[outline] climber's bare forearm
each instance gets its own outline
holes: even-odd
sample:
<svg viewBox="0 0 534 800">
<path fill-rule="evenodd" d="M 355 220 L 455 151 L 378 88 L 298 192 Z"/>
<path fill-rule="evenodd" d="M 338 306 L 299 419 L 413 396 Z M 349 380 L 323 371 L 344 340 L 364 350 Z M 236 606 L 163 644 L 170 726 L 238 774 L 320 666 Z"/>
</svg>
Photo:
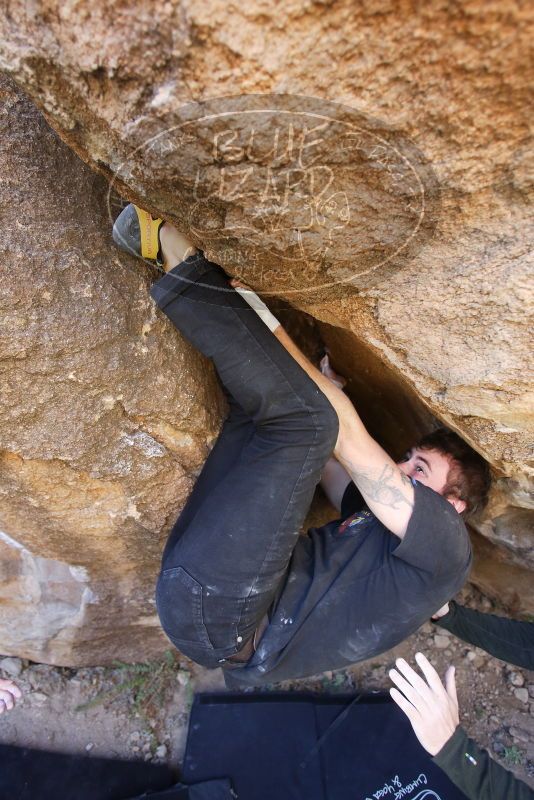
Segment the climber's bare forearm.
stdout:
<svg viewBox="0 0 534 800">
<path fill-rule="evenodd" d="M 346 470 L 362 494 L 368 506 L 379 520 L 393 533 L 401 538 L 405 535 L 413 509 L 414 499 L 414 489 L 410 479 L 400 469 L 380 445 L 367 434 L 367 440 L 362 447 L 360 437 L 351 437 L 349 433 L 337 446 L 335 455 L 337 459 Z"/>
<path fill-rule="evenodd" d="M 335 457 L 346 470 L 361 492 L 369 507 L 377 517 L 387 528 L 400 537 L 404 536 L 413 508 L 414 491 L 410 479 L 406 477 L 390 457 L 368 433 L 351 401 L 344 392 L 327 378 L 310 362 L 280 325 L 273 333 L 287 350 L 314 381 L 327 397 L 337 412 L 339 420 L 339 433 L 334 452 Z"/>
</svg>

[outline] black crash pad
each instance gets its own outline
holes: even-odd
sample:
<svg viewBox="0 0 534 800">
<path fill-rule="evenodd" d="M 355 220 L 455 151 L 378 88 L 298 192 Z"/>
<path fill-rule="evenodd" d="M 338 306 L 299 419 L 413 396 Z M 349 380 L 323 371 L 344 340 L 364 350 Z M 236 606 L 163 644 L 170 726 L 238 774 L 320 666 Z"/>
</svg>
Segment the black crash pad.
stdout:
<svg viewBox="0 0 534 800">
<path fill-rule="evenodd" d="M 182 778 L 187 784 L 228 776 L 240 800 L 370 800 L 378 797 L 390 800 L 466 800 L 464 796 L 435 764 L 418 742 L 406 717 L 387 695 L 355 696 L 263 693 L 252 695 L 207 694 L 196 696 L 191 713 Z"/>
<path fill-rule="evenodd" d="M 0 745 L 0 800 L 126 800 L 142 800 L 218 800 L 234 800 L 231 784 L 227 779 L 203 782 L 188 786 L 181 783 L 176 784 L 176 773 L 167 766 L 148 764 L 141 761 L 127 761 L 75 755 L 4 745 Z"/>
<path fill-rule="evenodd" d="M 140 761 L 126 761 L 52 752 L 0 744 L 0 800 L 123 800 L 149 790 L 155 791 L 164 789 L 176 783 L 177 775 L 168 766 L 148 764 Z"/>
</svg>

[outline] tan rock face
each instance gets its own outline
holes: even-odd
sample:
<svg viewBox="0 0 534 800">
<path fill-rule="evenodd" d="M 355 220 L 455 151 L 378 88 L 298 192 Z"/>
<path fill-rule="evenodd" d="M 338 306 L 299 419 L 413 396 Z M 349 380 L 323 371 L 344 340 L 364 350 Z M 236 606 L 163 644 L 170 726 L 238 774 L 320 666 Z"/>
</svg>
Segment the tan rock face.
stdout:
<svg viewBox="0 0 534 800">
<path fill-rule="evenodd" d="M 515 587 L 531 584 L 531 566 L 523 554 L 531 552 L 531 376 L 528 371 L 529 229 L 527 206 L 533 179 L 528 134 L 527 64 L 531 27 L 525 6 L 512 2 L 475 2 L 458 8 L 432 1 L 416 12 L 353 2 L 234 6 L 215 2 L 70 4 L 51 2 L 37 6 L 10 0 L 3 11 L 0 62 L 45 113 L 53 128 L 92 166 L 107 175 L 120 193 L 189 230 L 210 256 L 258 289 L 285 300 L 319 320 L 337 370 L 351 378 L 348 390 L 374 433 L 393 451 L 427 427 L 433 415 L 461 433 L 493 466 L 496 483 L 488 513 L 476 523 L 484 547 L 474 579 L 518 610 L 534 609 L 533 591 Z M 172 358 L 184 359 L 179 368 L 193 370 L 195 355 L 176 353 L 165 338 L 139 334 L 143 325 L 156 325 L 124 265 L 131 263 L 100 244 L 99 272 L 81 266 L 73 238 L 71 262 L 51 253 L 50 232 L 68 238 L 68 219 L 96 226 L 83 236 L 91 253 L 106 236 L 105 185 L 78 168 L 70 179 L 77 205 L 64 203 L 52 176 L 64 173 L 53 156 L 42 166 L 50 214 L 30 252 L 47 262 L 28 287 L 16 286 L 21 299 L 11 312 L 10 365 L 21 364 L 51 318 L 56 320 L 42 347 L 69 345 L 61 366 L 47 362 L 20 377 L 20 388 L 5 400 L 21 423 L 6 434 L 5 450 L 33 461 L 56 459 L 95 480 L 141 483 L 143 463 L 165 465 L 134 436 L 137 424 L 191 470 L 188 437 L 207 429 L 215 417 L 190 424 L 196 409 L 209 408 L 213 395 L 204 388 L 204 404 L 175 382 L 173 413 L 156 411 L 129 376 L 119 390 L 101 396 L 102 372 L 128 360 L 150 386 L 161 375 L 169 410 Z M 61 295 L 78 305 L 76 316 L 46 310 L 44 293 L 35 312 L 33 305 L 45 273 L 53 300 Z M 135 508 L 158 528 L 166 514 L 135 498 Z M 77 384 L 82 353 L 69 343 L 84 341 L 94 354 Z M 92 185 L 92 214 L 81 213 L 79 197 Z M 77 431 L 69 430 L 64 418 L 86 420 Z M 31 405 L 32 391 L 44 399 L 41 406 Z M 135 426 L 119 436 L 124 419 Z M 78 289 L 64 289 L 67 275 Z M 138 521 L 125 515 L 125 530 Z M 90 312 L 99 322 L 83 323 Z M 138 347 L 154 348 L 149 358 Z"/>
<path fill-rule="evenodd" d="M 0 651 L 60 664 L 99 663 L 118 657 L 134 659 L 162 651 L 167 645 L 158 625 L 153 598 L 155 578 L 167 528 L 182 505 L 207 454 L 224 410 L 212 366 L 159 317 L 147 292 L 148 277 L 133 259 L 114 250 L 106 215 L 106 182 L 87 168 L 52 132 L 38 111 L 3 78 L 0 89 L 0 161 L 4 178 L 0 185 L 0 204 L 3 223 L 1 307 L 0 522 Z"/>
</svg>

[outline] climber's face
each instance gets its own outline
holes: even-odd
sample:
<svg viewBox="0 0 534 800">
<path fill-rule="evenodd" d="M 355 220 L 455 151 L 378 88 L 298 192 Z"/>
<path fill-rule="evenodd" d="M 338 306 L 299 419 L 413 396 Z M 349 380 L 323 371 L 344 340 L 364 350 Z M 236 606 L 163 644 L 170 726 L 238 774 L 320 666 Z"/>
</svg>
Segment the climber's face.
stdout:
<svg viewBox="0 0 534 800">
<path fill-rule="evenodd" d="M 452 463 L 452 457 L 436 450 L 413 447 L 398 464 L 403 473 L 432 489 L 446 498 L 460 515 L 466 509 L 466 502 L 453 495 L 445 495 L 448 476 Z"/>
<path fill-rule="evenodd" d="M 408 476 L 427 486 L 442 495 L 447 483 L 447 479 L 451 463 L 450 457 L 436 450 L 421 449 L 414 447 L 406 454 L 404 458 L 398 465 L 402 472 Z"/>
</svg>

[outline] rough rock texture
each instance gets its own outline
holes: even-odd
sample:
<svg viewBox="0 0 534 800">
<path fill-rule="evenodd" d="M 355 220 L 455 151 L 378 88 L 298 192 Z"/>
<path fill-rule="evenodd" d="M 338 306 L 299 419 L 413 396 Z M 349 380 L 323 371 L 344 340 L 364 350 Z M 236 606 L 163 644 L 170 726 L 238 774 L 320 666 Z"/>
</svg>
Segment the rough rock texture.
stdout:
<svg viewBox="0 0 534 800">
<path fill-rule="evenodd" d="M 167 526 L 181 506 L 217 432 L 223 408 L 212 365 L 157 314 L 146 289 L 147 276 L 135 261 L 113 249 L 105 209 L 106 181 L 87 168 L 51 130 L 35 107 L 3 77 L 0 86 L 0 206 L 4 229 L 1 258 L 4 266 L 0 294 L 2 325 L 0 333 L 0 651 L 58 664 L 106 663 L 116 657 L 139 659 L 167 647 L 154 610 L 154 583 Z"/>
<path fill-rule="evenodd" d="M 365 408 L 366 421 L 384 444 L 393 449 L 427 427 L 432 414 L 462 434 L 492 464 L 496 480 L 490 508 L 477 525 L 481 544 L 474 580 L 517 611 L 534 610 L 531 502 L 531 378 L 527 365 L 530 236 L 527 208 L 533 180 L 528 121 L 529 57 L 532 27 L 527 4 L 502 0 L 454 5 L 433 0 L 416 10 L 401 3 L 305 2 L 236 5 L 218 2 L 58 3 L 31 4 L 8 0 L 2 14 L 0 67 L 10 73 L 45 113 L 49 122 L 83 159 L 106 175 L 120 194 L 190 230 L 209 255 L 258 289 L 284 299 L 318 319 L 337 370 L 351 377 L 350 395 Z M 58 459 L 58 468 L 87 469 L 100 480 L 101 459 L 71 437 L 56 455 L 32 455 L 32 443 L 22 440 L 4 446 L 13 455 L 25 447 L 24 459 Z M 62 429 L 58 382 L 49 390 L 55 397 L 32 424 Z M 117 318 L 115 348 L 133 348 L 123 329 L 124 317 Z M 86 385 L 99 385 L 102 362 L 95 363 Z M 61 330 L 66 343 L 76 335 L 68 316 Z M 107 223 L 100 207 L 93 218 L 103 237 Z M 60 270 L 50 260 L 46 280 L 59 280 Z M 56 365 L 52 373 L 64 382 L 71 369 Z M 43 239 L 34 250 L 49 257 L 50 245 Z M 110 277 L 108 250 L 100 282 Z M 80 294 L 76 300 L 94 310 L 94 301 Z M 51 207 L 50 228 L 63 228 Z M 26 388 L 9 402 L 17 409 Z M 89 419 L 85 398 L 78 417 Z M 111 441 L 101 429 L 98 444 Z M 183 420 L 181 404 L 173 410 Z"/>
</svg>

